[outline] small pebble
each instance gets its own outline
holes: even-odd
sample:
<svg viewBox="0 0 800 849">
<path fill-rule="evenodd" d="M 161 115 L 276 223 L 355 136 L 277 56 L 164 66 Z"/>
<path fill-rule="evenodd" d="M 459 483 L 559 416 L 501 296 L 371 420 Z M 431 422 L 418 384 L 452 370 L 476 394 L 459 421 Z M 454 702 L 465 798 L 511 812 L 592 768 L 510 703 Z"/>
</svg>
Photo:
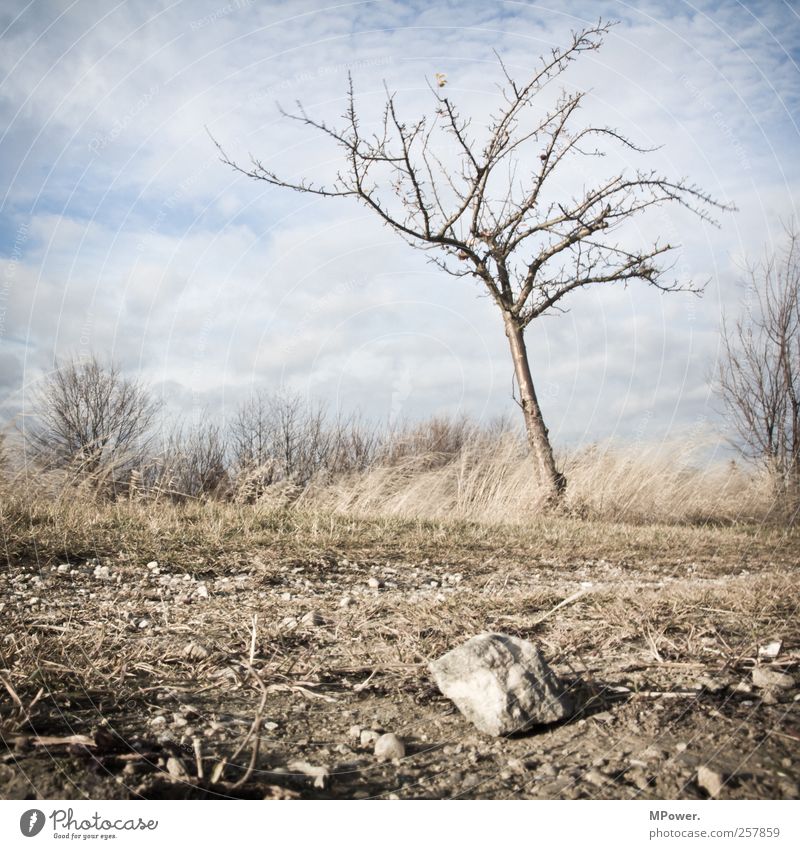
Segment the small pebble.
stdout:
<svg viewBox="0 0 800 849">
<path fill-rule="evenodd" d="M 166 765 L 166 769 L 170 776 L 178 780 L 184 780 L 189 778 L 188 774 L 186 771 L 180 758 L 172 756 L 168 758 Z"/>
<path fill-rule="evenodd" d="M 405 744 L 395 733 L 387 733 L 380 736 L 375 742 L 374 753 L 376 758 L 380 761 L 395 760 L 402 759 L 405 755 Z"/>
<path fill-rule="evenodd" d="M 722 791 L 724 780 L 721 773 L 702 764 L 697 771 L 697 782 L 698 786 L 707 791 L 712 798 L 717 798 Z"/>
<path fill-rule="evenodd" d="M 609 783 L 609 779 L 601 773 L 596 768 L 592 768 L 583 775 L 584 779 L 590 783 L 598 787 L 604 786 L 604 785 Z"/>
<path fill-rule="evenodd" d="M 371 729 L 362 729 L 360 733 L 360 745 L 363 747 L 367 747 L 375 743 L 381 735 L 378 732 Z"/>
</svg>

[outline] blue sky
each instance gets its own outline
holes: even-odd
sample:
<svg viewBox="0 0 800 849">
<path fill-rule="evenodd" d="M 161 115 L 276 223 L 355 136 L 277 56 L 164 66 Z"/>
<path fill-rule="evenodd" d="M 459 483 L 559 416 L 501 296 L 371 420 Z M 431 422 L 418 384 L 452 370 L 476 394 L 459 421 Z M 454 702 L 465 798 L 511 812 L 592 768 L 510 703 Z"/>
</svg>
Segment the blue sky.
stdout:
<svg viewBox="0 0 800 849">
<path fill-rule="evenodd" d="M 244 179 L 219 164 L 207 128 L 239 159 L 254 153 L 289 175 L 326 173 L 336 165 L 334 148 L 278 115 L 276 100 L 334 119 L 341 111 L 349 69 L 367 122 L 380 110 L 383 80 L 396 92 L 405 116 L 420 115 L 431 107 L 426 80 L 445 72 L 450 96 L 479 120 L 496 102 L 499 73 L 494 50 L 521 79 L 573 29 L 602 17 L 619 21 L 600 52 L 583 57 L 564 77 L 566 87 L 588 90 L 586 114 L 648 145 L 663 145 L 645 164 L 693 181 L 740 208 L 715 229 L 674 211 L 642 220 L 641 238 L 657 233 L 684 246 L 675 266 L 681 277 L 710 282 L 702 299 L 686 294 L 664 295 L 642 285 L 575 292 L 566 315 L 545 318 L 528 329 L 533 369 L 550 429 L 561 446 L 610 437 L 650 441 L 689 432 L 713 432 L 718 419 L 709 386 L 722 310 L 737 311 L 742 262 L 779 238 L 781 221 L 797 214 L 800 17 L 789 3 L 577 2 L 273 2 L 213 0 L 193 3 L 4 2 L 0 16 L 0 400 L 5 418 L 18 414 L 29 391 L 58 357 L 95 351 L 142 375 L 174 410 L 190 415 L 224 415 L 254 388 L 286 387 L 380 421 L 462 411 L 486 419 L 513 410 L 510 361 L 497 309 L 470 282 L 445 276 L 353 203 L 303 197 Z"/>
</svg>

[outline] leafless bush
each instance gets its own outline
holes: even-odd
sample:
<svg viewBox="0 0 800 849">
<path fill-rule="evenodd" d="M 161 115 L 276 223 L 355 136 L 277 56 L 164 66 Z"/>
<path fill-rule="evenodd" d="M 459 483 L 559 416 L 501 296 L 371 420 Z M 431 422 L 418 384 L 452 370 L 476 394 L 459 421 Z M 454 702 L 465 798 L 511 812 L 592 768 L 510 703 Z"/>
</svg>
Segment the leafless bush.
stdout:
<svg viewBox="0 0 800 849">
<path fill-rule="evenodd" d="M 385 441 L 384 437 L 375 426 L 368 423 L 355 414 L 349 417 L 338 417 L 330 428 L 328 457 L 325 464 L 326 470 L 331 476 L 363 471 L 370 467 L 379 455 Z"/>
<path fill-rule="evenodd" d="M 767 256 L 762 262 L 748 267 L 748 291 L 753 297 L 752 308 L 732 324 L 723 324 L 723 349 L 719 372 L 719 390 L 738 438 L 737 445 L 743 454 L 764 464 L 774 479 L 778 501 L 794 518 L 800 498 L 800 233 L 794 226 L 787 229 L 784 250 Z"/>
<path fill-rule="evenodd" d="M 142 491 L 154 495 L 164 495 L 174 500 L 223 496 L 229 491 L 231 482 L 228 467 L 226 438 L 219 424 L 204 423 L 188 427 L 177 425 L 167 437 L 159 456 L 153 459 L 147 468 L 142 483 Z"/>
<path fill-rule="evenodd" d="M 140 382 L 124 377 L 116 365 L 105 365 L 93 356 L 88 359 L 63 361 L 44 380 L 33 395 L 34 419 L 23 431 L 31 454 L 45 469 L 68 469 L 79 479 L 92 477 L 109 481 L 116 487 L 123 483 L 129 471 L 141 465 L 152 439 L 152 425 L 159 406 Z"/>
<path fill-rule="evenodd" d="M 339 418 L 330 423 L 322 405 L 304 401 L 300 396 L 285 393 L 271 394 L 256 394 L 240 407 L 230 428 L 230 438 L 240 497 L 249 500 L 260 497 L 266 488 L 282 481 L 288 481 L 303 486 L 319 475 L 333 475 L 366 468 L 374 457 L 379 440 L 376 431 L 356 418 Z"/>
</svg>

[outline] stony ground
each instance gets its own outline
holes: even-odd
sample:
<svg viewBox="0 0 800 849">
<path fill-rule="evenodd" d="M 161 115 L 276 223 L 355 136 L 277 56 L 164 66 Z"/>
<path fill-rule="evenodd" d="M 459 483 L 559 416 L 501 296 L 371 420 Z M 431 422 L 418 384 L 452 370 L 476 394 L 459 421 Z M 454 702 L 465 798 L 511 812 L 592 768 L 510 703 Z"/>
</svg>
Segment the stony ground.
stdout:
<svg viewBox="0 0 800 849">
<path fill-rule="evenodd" d="M 772 531 L 727 529 L 601 528 L 562 519 L 524 530 L 385 524 L 319 518 L 270 520 L 255 533 L 231 527 L 190 535 L 188 518 L 177 518 L 167 532 L 106 525 L 88 535 L 81 546 L 59 550 L 57 533 L 38 547 L 28 540 L 13 547 L 0 579 L 0 796 L 6 798 L 192 798 L 214 796 L 252 798 L 706 798 L 797 798 L 800 775 L 800 644 L 797 542 Z M 570 721 L 509 739 L 491 739 L 477 732 L 433 686 L 426 663 L 475 634 L 489 629 L 535 640 L 579 698 L 580 710 Z M 405 743 L 405 757 L 385 762 L 374 757 L 374 733 L 395 732 Z M 792 675 L 795 685 L 765 688 L 756 668 Z"/>
</svg>

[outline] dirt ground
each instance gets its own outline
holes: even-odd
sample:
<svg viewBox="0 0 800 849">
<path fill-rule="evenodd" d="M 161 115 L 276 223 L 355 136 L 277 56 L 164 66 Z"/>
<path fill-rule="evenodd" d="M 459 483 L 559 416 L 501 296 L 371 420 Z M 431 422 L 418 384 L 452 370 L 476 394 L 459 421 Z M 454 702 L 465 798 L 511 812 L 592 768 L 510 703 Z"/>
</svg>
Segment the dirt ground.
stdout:
<svg viewBox="0 0 800 849">
<path fill-rule="evenodd" d="M 725 530 L 703 532 L 618 529 L 605 547 L 570 526 L 546 540 L 518 535 L 506 544 L 503 530 L 478 534 L 416 526 L 414 540 L 402 543 L 403 530 L 332 535 L 311 523 L 302 546 L 271 530 L 232 553 L 222 540 L 214 549 L 176 533 L 157 551 L 144 552 L 138 540 L 98 541 L 94 549 L 62 554 L 21 552 L 0 572 L 0 798 L 611 798 L 616 799 L 797 798 L 800 775 L 798 576 L 797 544 Z M 435 688 L 426 662 L 482 631 L 498 631 L 534 640 L 578 696 L 579 710 L 569 721 L 510 738 L 493 739 L 477 732 Z M 394 732 L 406 742 L 406 757 L 389 763 L 375 760 L 369 731 Z M 793 676 L 794 686 L 758 688 L 751 673 L 756 665 Z M 712 777 L 697 781 L 702 765 Z"/>
</svg>

